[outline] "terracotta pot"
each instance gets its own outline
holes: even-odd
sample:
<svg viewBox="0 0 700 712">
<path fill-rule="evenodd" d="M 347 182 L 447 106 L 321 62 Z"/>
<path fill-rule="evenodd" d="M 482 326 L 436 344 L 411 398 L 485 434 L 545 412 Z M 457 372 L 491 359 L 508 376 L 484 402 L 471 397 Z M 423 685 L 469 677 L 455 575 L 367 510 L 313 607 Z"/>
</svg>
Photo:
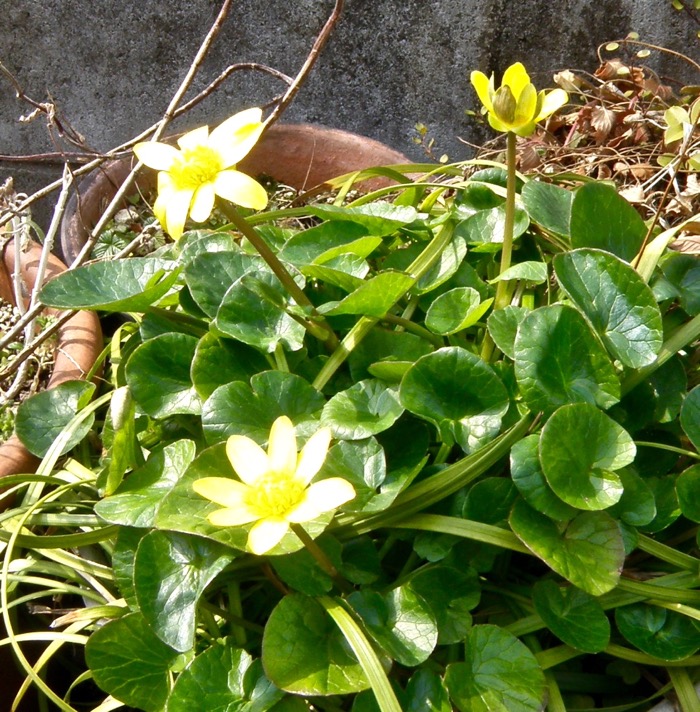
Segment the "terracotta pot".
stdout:
<svg viewBox="0 0 700 712">
<path fill-rule="evenodd" d="M 92 367 L 102 348 L 102 334 L 98 316 L 95 312 L 80 311 L 64 324 L 57 333 L 58 342 L 56 347 L 53 370 L 48 383 L 48 389 L 66 381 L 83 378 Z M 33 472 L 40 461 L 24 447 L 15 435 L 0 446 L 0 478 L 13 474 Z M 15 303 L 12 285 L 12 276 L 15 264 L 15 243 L 12 239 L 5 247 L 0 264 L 0 297 L 6 301 Z M 37 243 L 31 243 L 28 249 L 21 252 L 21 269 L 27 302 L 35 283 L 42 249 Z M 51 254 L 45 276 L 49 278 L 66 270 L 65 264 Z M 60 315 L 61 311 L 47 310 L 48 314 Z M 0 509 L 8 505 L 3 500 L 0 504 Z"/>
<path fill-rule="evenodd" d="M 274 124 L 266 132 L 250 153 L 237 165 L 241 170 L 253 176 L 266 175 L 299 191 L 309 190 L 337 176 L 370 167 L 411 163 L 406 156 L 377 141 L 345 131 L 306 124 Z M 73 196 L 67 206 L 61 230 L 60 247 L 64 259 L 69 265 L 73 262 L 87 240 L 90 232 L 133 166 L 129 158 L 109 162 L 94 172 L 81 183 L 78 195 Z M 358 187 L 362 190 L 369 191 L 391 184 L 391 179 L 376 177 L 362 182 Z M 137 184 L 143 192 L 155 185 L 155 172 L 145 171 L 138 177 Z"/>
</svg>

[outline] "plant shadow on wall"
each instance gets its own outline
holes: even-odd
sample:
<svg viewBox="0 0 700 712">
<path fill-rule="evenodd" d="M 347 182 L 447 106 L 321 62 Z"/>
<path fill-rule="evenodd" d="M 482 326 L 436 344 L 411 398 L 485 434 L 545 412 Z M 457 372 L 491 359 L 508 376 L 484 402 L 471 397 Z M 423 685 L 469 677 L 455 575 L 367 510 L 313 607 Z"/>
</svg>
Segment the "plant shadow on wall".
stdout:
<svg viewBox="0 0 700 712">
<path fill-rule="evenodd" d="M 698 565 L 700 402 L 697 373 L 700 306 L 694 286 L 700 267 L 692 247 L 699 214 L 693 167 L 699 144 L 697 95 L 650 90 L 646 71 L 620 61 L 623 72 L 584 87 L 573 73 L 557 77 L 566 87 L 537 92 L 520 62 L 496 79 L 474 71 L 472 81 L 491 127 L 505 136 L 505 158 L 368 168 L 328 181 L 328 191 L 285 203 L 235 166 L 264 139 L 263 111 L 247 108 L 211 130 L 199 127 L 172 142 L 139 141 L 133 152 L 158 175 L 154 214 L 171 239 L 146 256 L 92 261 L 52 280 L 41 290 L 41 302 L 54 308 L 129 315 L 110 330 L 101 384 L 75 380 L 30 399 L 20 409 L 17 431 L 42 461 L 36 473 L 6 478 L 16 502 L 1 515 L 4 547 L 0 589 L 8 639 L 30 682 L 60 710 L 76 710 L 81 687 L 102 691 L 88 709 L 188 710 L 205 709 L 364 711 L 644 709 L 671 694 L 686 712 L 697 709 L 700 624 Z M 642 112 L 654 130 L 647 141 L 661 157 L 636 209 L 607 181 L 573 167 L 592 137 L 590 111 L 602 108 L 622 135 L 615 102 Z M 43 676 L 64 650 L 83 647 L 87 666 L 59 696 Z M 15 620 L 28 604 L 59 608 L 44 631 L 25 633 Z M 519 172 L 532 148 L 540 158 L 540 175 Z M 28 661 L 23 646 L 38 639 L 48 646 L 35 662 Z M 384 187 L 355 190 L 380 177 Z"/>
</svg>

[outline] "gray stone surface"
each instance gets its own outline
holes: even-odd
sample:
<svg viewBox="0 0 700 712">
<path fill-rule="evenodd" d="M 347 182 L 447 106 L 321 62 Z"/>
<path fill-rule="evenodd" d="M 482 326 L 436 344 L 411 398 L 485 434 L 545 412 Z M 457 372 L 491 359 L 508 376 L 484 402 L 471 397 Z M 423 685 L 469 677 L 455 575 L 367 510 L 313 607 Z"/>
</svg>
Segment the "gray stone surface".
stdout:
<svg viewBox="0 0 700 712">
<path fill-rule="evenodd" d="M 672 8 L 667 0 L 347 0 L 343 17 L 314 71 L 287 114 L 286 121 L 309 121 L 352 130 L 381 140 L 419 160 L 424 155 L 411 139 L 416 121 L 429 125 L 437 150 L 455 160 L 471 155 L 459 137 L 478 142 L 487 137 L 463 111 L 478 106 L 467 77 L 472 68 L 499 72 L 515 60 L 525 61 L 538 86 L 550 85 L 552 72 L 565 68 L 595 71 L 597 45 L 636 30 L 644 40 L 699 56 L 700 46 L 693 23 Z M 171 2 L 164 0 L 2 0 L 3 12 L 0 58 L 30 96 L 40 101 L 50 96 L 90 146 L 105 151 L 158 121 L 221 5 L 219 0 Z M 331 8 L 333 0 L 237 0 L 195 84 L 195 93 L 233 62 L 257 61 L 294 75 Z M 233 76 L 211 97 L 176 124 L 175 128 L 217 122 L 240 108 L 269 101 L 282 86 L 266 76 L 248 73 Z M 11 85 L 0 75 L 0 154 L 25 155 L 51 150 L 43 116 L 28 124 L 18 121 L 30 108 L 16 100 Z M 0 162 L 0 179 L 13 173 L 19 188 L 31 191 L 52 172 L 45 164 Z M 662 54 L 650 61 L 663 75 L 698 82 L 687 65 Z"/>
</svg>

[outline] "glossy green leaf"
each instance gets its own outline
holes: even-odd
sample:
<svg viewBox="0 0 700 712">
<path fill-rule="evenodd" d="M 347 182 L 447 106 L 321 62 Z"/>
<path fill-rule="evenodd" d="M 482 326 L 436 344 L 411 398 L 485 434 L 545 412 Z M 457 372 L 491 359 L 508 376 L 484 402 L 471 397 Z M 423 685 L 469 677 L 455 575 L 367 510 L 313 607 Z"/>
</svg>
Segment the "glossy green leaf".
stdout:
<svg viewBox="0 0 700 712">
<path fill-rule="evenodd" d="M 663 331 L 660 312 L 653 293 L 638 273 L 630 266 L 615 256 L 599 250 L 581 249 L 555 256 L 553 263 L 556 275 L 562 288 L 589 320 L 613 356 L 629 368 L 642 368 L 655 360 L 663 342 Z"/>
<path fill-rule="evenodd" d="M 495 249 L 499 248 L 503 241 L 505 222 L 505 206 L 501 205 L 496 207 L 478 212 L 459 223 L 455 228 L 455 234 L 464 239 L 469 243 L 481 246 L 486 245 Z M 520 237 L 527 229 L 529 225 L 529 216 L 522 208 L 516 207 L 513 234 L 513 239 Z"/>
<path fill-rule="evenodd" d="M 498 275 L 498 276 L 491 280 L 491 283 L 501 281 L 520 280 L 534 284 L 540 284 L 546 282 L 548 278 L 548 267 L 546 263 L 537 261 L 525 261 L 514 265 Z"/>
<path fill-rule="evenodd" d="M 111 398 L 105 431 L 109 425 L 112 429 L 111 440 L 103 433 L 103 446 L 108 451 L 104 459 L 107 463 L 107 468 L 103 470 L 104 494 L 111 495 L 118 487 L 127 471 L 134 469 L 143 463 L 143 458 L 136 434 L 136 406 L 127 385 L 114 390 Z"/>
<path fill-rule="evenodd" d="M 248 382 L 250 378 L 259 372 L 266 370 L 269 364 L 260 352 L 244 344 L 229 339 L 221 338 L 211 331 L 200 339 L 196 347 L 191 366 L 191 376 L 194 387 L 200 398 L 205 399 L 209 397 L 217 387 L 236 381 Z"/>
<path fill-rule="evenodd" d="M 433 264 L 420 278 L 414 288 L 414 292 L 418 294 L 426 294 L 442 286 L 456 274 L 467 253 L 467 245 L 466 240 L 455 232 L 449 243 L 441 252 Z M 424 246 L 420 244 L 414 246 L 418 248 L 412 258 L 418 257 Z"/>
<path fill-rule="evenodd" d="M 363 439 L 388 429 L 404 412 L 395 389 L 385 387 L 381 382 L 374 380 L 363 380 L 333 396 L 322 409 L 321 424 L 330 427 L 335 438 L 350 440 Z"/>
<path fill-rule="evenodd" d="M 47 283 L 40 292 L 40 299 L 44 305 L 66 309 L 93 309 L 111 312 L 137 312 L 144 311 L 167 293 L 174 284 L 179 275 L 179 270 L 175 262 L 156 258 L 130 258 L 95 263 L 64 272 Z"/>
<path fill-rule="evenodd" d="M 155 418 L 163 418 L 176 414 L 189 414 L 198 415 L 201 411 L 201 402 L 194 388 L 190 374 L 190 369 L 198 342 L 195 337 L 176 333 L 169 333 L 151 339 L 142 344 L 133 352 L 126 366 L 126 378 L 134 399 L 147 414 Z"/>
<path fill-rule="evenodd" d="M 636 603 L 615 609 L 615 621 L 620 632 L 626 640 L 643 652 L 653 657 L 668 661 L 678 661 L 696 653 L 700 648 L 700 629 L 684 615 L 645 603 Z"/>
<path fill-rule="evenodd" d="M 497 347 L 507 356 L 513 360 L 515 357 L 515 340 L 518 328 L 520 324 L 529 312 L 529 310 L 523 307 L 509 305 L 501 309 L 495 310 L 489 315 L 487 322 L 487 327 L 490 335 Z"/>
<path fill-rule="evenodd" d="M 224 296 L 214 321 L 216 328 L 224 334 L 266 352 L 273 352 L 279 343 L 293 352 L 302 348 L 305 332 L 304 327 L 287 313 L 289 297 L 275 276 L 269 271 L 254 271 L 248 273 L 230 287 Z"/>
<path fill-rule="evenodd" d="M 151 630 L 140 613 L 131 613 L 97 628 L 89 637 L 85 650 L 86 660 L 96 683 L 102 690 L 128 705 L 147 712 L 160 712 L 165 704 L 169 691 L 170 670 L 179 657 L 179 653 L 162 642 Z"/>
<path fill-rule="evenodd" d="M 276 702 L 282 699 L 284 693 L 278 689 L 265 677 L 259 660 L 254 661 L 246 651 L 236 646 L 230 638 L 208 648 L 194 659 L 190 665 L 179 675 L 168 699 L 165 712 L 189 712 L 200 709 L 210 712 L 265 712 L 272 709 Z"/>
<path fill-rule="evenodd" d="M 182 475 L 194 458 L 195 454 L 195 443 L 189 440 L 181 440 L 167 445 L 161 450 L 154 452 L 143 466 L 131 474 L 122 484 L 114 494 L 95 503 L 95 510 L 98 515 L 110 523 L 131 527 L 147 528 L 153 526 L 156 514 L 163 499 Z"/>
<path fill-rule="evenodd" d="M 339 302 L 329 302 L 318 308 L 321 313 L 334 315 L 347 314 L 365 315 L 379 318 L 384 316 L 399 299 L 403 297 L 413 284 L 413 278 L 402 272 L 386 271 L 378 274 L 365 282 L 353 292 Z"/>
<path fill-rule="evenodd" d="M 278 253 L 278 257 L 299 267 L 312 263 L 319 259 L 324 262 L 323 256 L 329 252 L 341 249 L 345 250 L 359 239 L 368 235 L 368 228 L 356 222 L 332 220 L 315 226 L 297 233 L 289 239 Z"/>
<path fill-rule="evenodd" d="M 191 650 L 195 640 L 196 610 L 199 599 L 205 588 L 213 579 L 234 557 L 234 552 L 207 539 L 177 533 L 154 530 L 142 538 L 137 551 L 134 568 L 134 583 L 137 602 L 146 622 L 161 640 L 172 648 L 181 652 Z"/>
<path fill-rule="evenodd" d="M 510 455 L 510 465 L 512 481 L 524 499 L 531 507 L 557 521 L 566 521 L 577 514 L 577 510 L 557 497 L 549 485 L 542 471 L 539 455 L 539 446 L 540 434 L 534 434 L 521 439 L 512 447 Z"/>
<path fill-rule="evenodd" d="M 562 236 L 568 236 L 572 204 L 574 195 L 572 191 L 538 180 L 530 180 L 524 184 L 521 193 L 521 199 L 532 221 L 549 231 Z"/>
<path fill-rule="evenodd" d="M 560 407 L 547 421 L 542 431 L 539 446 L 541 466 L 546 479 L 553 491 L 560 499 L 574 507 L 586 510 L 600 510 L 611 506 L 620 500 L 623 490 L 622 483 L 615 471 L 631 463 L 635 459 L 636 448 L 629 434 L 619 425 L 596 407 L 586 403 L 579 403 Z"/>
<path fill-rule="evenodd" d="M 677 520 L 682 514 L 676 485 L 677 477 L 672 475 L 657 477 L 644 477 L 644 481 L 654 494 L 656 509 L 656 515 L 650 523 L 639 527 L 641 531 L 652 533 L 663 531 Z"/>
<path fill-rule="evenodd" d="M 355 207 L 344 207 L 329 205 L 316 204 L 310 207 L 310 212 L 322 218 L 334 221 L 350 221 L 364 226 L 369 234 L 376 236 L 383 236 L 391 234 L 401 227 L 414 221 L 419 215 L 415 208 L 408 206 L 396 206 L 388 202 L 375 201 L 367 204 Z"/>
<path fill-rule="evenodd" d="M 617 402 L 620 397 L 619 379 L 609 358 L 588 325 L 578 311 L 572 307 L 564 305 L 552 305 L 537 309 L 529 313 L 520 324 L 514 344 L 515 360 L 515 375 L 523 397 L 531 410 L 551 412 L 560 406 L 570 403 L 591 403 L 605 409 Z"/>
<path fill-rule="evenodd" d="M 625 556 L 624 545 L 619 525 L 606 512 L 582 512 L 566 523 L 557 523 L 528 506 L 524 501 L 520 500 L 515 503 L 510 516 L 510 526 L 519 539 L 537 556 L 547 563 L 551 569 L 591 595 L 597 596 L 613 589 L 618 583 Z"/>
<path fill-rule="evenodd" d="M 261 444 L 266 442 L 272 424 L 278 416 L 287 415 L 299 426 L 301 422 L 310 420 L 312 415 L 320 411 L 325 401 L 322 395 L 300 376 L 279 371 L 265 371 L 252 377 L 249 385 L 240 381 L 227 384 L 217 388 L 202 406 L 202 424 L 206 438 L 211 443 L 219 442 L 234 434 L 246 435 Z"/>
<path fill-rule="evenodd" d="M 201 253 L 187 262 L 184 271 L 185 280 L 193 299 L 202 311 L 210 317 L 214 318 L 228 289 L 244 275 L 253 271 L 266 270 L 266 265 L 261 258 L 244 253 L 239 248 L 232 251 L 218 251 Z"/>
<path fill-rule="evenodd" d="M 133 575 L 135 555 L 140 541 L 149 530 L 120 526 L 118 531 L 113 550 L 111 562 L 114 579 L 119 591 L 131 610 L 138 610 L 133 581 Z"/>
<path fill-rule="evenodd" d="M 425 661 L 430 655 L 437 644 L 438 632 L 437 624 L 431 609 L 425 601 L 409 586 L 400 586 L 383 595 L 367 589 L 354 592 L 348 596 L 348 602 L 363 621 L 367 630 L 374 639 L 391 658 L 404 665 L 415 666 Z"/>
<path fill-rule="evenodd" d="M 502 477 L 485 477 L 471 486 L 467 494 L 462 507 L 462 518 L 497 526 L 507 527 L 507 522 L 510 509 L 518 494 L 516 487 L 510 478 Z"/>
<path fill-rule="evenodd" d="M 19 405 L 15 421 L 15 432 L 27 449 L 33 454 L 39 457 L 44 457 L 54 440 L 84 406 L 89 403 L 95 390 L 95 384 L 82 381 L 68 381 L 48 390 L 41 391 Z M 61 454 L 65 454 L 82 440 L 94 424 L 94 415 L 89 415 L 78 427 L 64 447 Z"/>
<path fill-rule="evenodd" d="M 680 422 L 683 430 L 698 451 L 700 448 L 700 386 L 695 386 L 686 396 L 683 402 L 680 413 Z"/>
<path fill-rule="evenodd" d="M 399 393 L 401 403 L 408 410 L 432 422 L 439 428 L 442 438 L 447 442 L 457 442 L 467 454 L 477 449 L 496 436 L 501 426 L 501 420 L 508 409 L 509 401 L 506 389 L 491 367 L 475 355 L 460 347 L 446 347 L 420 358 L 407 372 L 402 381 Z"/>
<path fill-rule="evenodd" d="M 585 184 L 576 191 L 571 208 L 570 232 L 572 246 L 576 248 L 583 247 L 590 247 L 608 251 L 629 262 L 635 257 L 644 240 L 647 228 L 638 212 L 611 186 L 601 182 L 593 181 Z"/>
<path fill-rule="evenodd" d="M 437 673 L 422 667 L 412 675 L 407 684 L 405 695 L 406 699 L 405 712 L 453 712 L 449 699 L 449 694 L 441 678 Z"/>
<path fill-rule="evenodd" d="M 664 276 L 672 292 L 672 296 L 678 297 L 681 306 L 689 315 L 694 316 L 700 313 L 700 262 L 695 255 L 673 253 L 661 262 L 661 267 Z"/>
<path fill-rule="evenodd" d="M 300 695 L 333 695 L 357 692 L 369 686 L 359 663 L 348 647 L 340 630 L 315 599 L 298 594 L 284 596 L 272 611 L 265 626 L 262 645 L 262 660 L 265 671 L 270 680 L 281 689 Z"/>
<path fill-rule="evenodd" d="M 470 612 L 480 602 L 481 588 L 476 571 L 468 567 L 458 568 L 440 565 L 430 568 L 422 569 L 412 576 L 408 584 L 413 591 L 420 595 L 430 608 L 438 626 L 438 644 L 443 645 L 455 643 L 464 640 L 471 627 L 472 618 Z"/>
<path fill-rule="evenodd" d="M 617 473 L 620 478 L 623 488 L 623 493 L 618 503 L 612 506 L 609 510 L 610 515 L 633 527 L 637 527 L 646 525 L 653 521 L 656 515 L 656 507 L 654 494 L 643 478 L 636 473 L 633 468 L 624 468 Z"/>
<path fill-rule="evenodd" d="M 554 635 L 567 645 L 583 652 L 594 653 L 602 652 L 610 642 L 610 623 L 599 602 L 589 594 L 574 587 L 560 587 L 551 579 L 536 582 L 532 590 L 532 597 L 535 610 Z"/>
<path fill-rule="evenodd" d="M 358 257 L 344 255 L 335 259 L 329 264 L 303 266 L 302 271 L 306 277 L 320 281 L 329 286 L 335 286 L 347 293 L 350 293 L 361 287 L 369 271 L 369 266 L 365 260 Z"/>
<path fill-rule="evenodd" d="M 425 323 L 428 329 L 437 334 L 444 335 L 449 335 L 470 327 L 477 323 L 490 307 L 493 300 L 491 299 L 481 302 L 480 297 L 477 291 L 468 287 L 453 288 L 439 296 L 431 303 L 425 318 Z"/>
<path fill-rule="evenodd" d="M 694 522 L 700 522 L 700 465 L 693 465 L 681 473 L 676 480 L 676 490 L 681 510 L 684 516 Z"/>
<path fill-rule="evenodd" d="M 494 625 L 481 625 L 473 627 L 466 642 L 465 661 L 448 664 L 446 669 L 445 684 L 456 707 L 461 712 L 539 712 L 544 708 L 546 688 L 544 675 L 533 654 L 520 640 L 505 630 Z"/>
</svg>

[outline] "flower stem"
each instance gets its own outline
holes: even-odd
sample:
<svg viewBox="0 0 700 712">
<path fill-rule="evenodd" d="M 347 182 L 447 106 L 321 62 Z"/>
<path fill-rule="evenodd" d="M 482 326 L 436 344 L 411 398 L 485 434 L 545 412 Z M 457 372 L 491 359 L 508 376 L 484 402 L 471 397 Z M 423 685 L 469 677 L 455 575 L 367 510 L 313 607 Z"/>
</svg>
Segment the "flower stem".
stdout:
<svg viewBox="0 0 700 712">
<path fill-rule="evenodd" d="M 300 524 L 295 523 L 291 523 L 290 528 L 294 532 L 304 545 L 307 550 L 313 557 L 326 574 L 327 573 L 342 592 L 346 594 L 352 592 L 353 589 L 350 583 L 343 578 L 325 553 Z"/>
<path fill-rule="evenodd" d="M 504 229 L 499 275 L 504 273 L 511 266 L 515 210 L 516 180 L 516 135 L 512 132 L 507 132 L 507 151 L 506 155 L 507 173 L 507 186 Z M 503 280 L 498 282 L 495 300 L 494 309 L 500 309 L 507 305 L 509 296 L 508 282 Z"/>
<path fill-rule="evenodd" d="M 322 328 L 323 339 L 334 349 L 339 342 L 333 331 L 327 324 L 321 315 L 316 314 L 315 307 L 309 298 L 297 284 L 292 276 L 273 251 L 248 222 L 244 219 L 233 205 L 225 201 L 221 201 L 220 206 L 225 215 L 233 224 L 248 240 L 267 264 L 282 284 L 289 294 L 299 306 L 309 309 L 313 316 L 310 326 L 315 327 L 310 332 L 317 336 L 318 326 Z"/>
</svg>

